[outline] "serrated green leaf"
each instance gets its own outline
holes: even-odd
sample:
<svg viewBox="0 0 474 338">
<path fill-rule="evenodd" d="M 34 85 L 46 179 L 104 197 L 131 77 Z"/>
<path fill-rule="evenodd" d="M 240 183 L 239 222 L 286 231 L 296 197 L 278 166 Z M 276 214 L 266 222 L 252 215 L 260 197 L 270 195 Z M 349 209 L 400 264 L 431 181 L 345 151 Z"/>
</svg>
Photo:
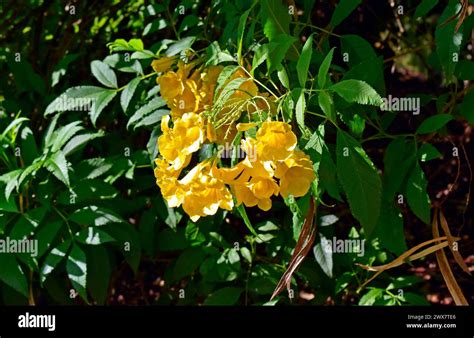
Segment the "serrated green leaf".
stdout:
<svg viewBox="0 0 474 338">
<path fill-rule="evenodd" d="M 109 90 L 103 89 L 104 90 L 100 93 L 96 95 L 94 103 L 90 112 L 89 113 L 92 122 L 95 127 L 96 122 L 102 111 L 110 102 L 116 96 L 117 92 L 113 90 Z"/>
<path fill-rule="evenodd" d="M 89 245 L 99 245 L 110 242 L 114 241 L 115 239 L 107 233 L 97 228 L 93 227 L 89 227 L 82 230 L 75 234 L 75 238 L 78 242 Z"/>
<path fill-rule="evenodd" d="M 304 45 L 300 56 L 298 59 L 296 67 L 299 83 L 302 88 L 305 88 L 307 77 L 308 77 L 309 67 L 312 55 L 312 51 L 313 35 L 310 35 L 306 41 Z"/>
<path fill-rule="evenodd" d="M 173 273 L 173 280 L 178 281 L 187 276 L 191 275 L 200 265 L 203 262 L 206 255 L 205 251 L 201 248 L 195 247 L 185 250 L 178 258 L 174 266 Z"/>
<path fill-rule="evenodd" d="M 73 244 L 71 251 L 67 259 L 66 269 L 70 281 L 73 287 L 78 294 L 88 303 L 87 286 L 87 260 L 86 256 L 84 252 L 77 244 Z"/>
<path fill-rule="evenodd" d="M 104 91 L 104 88 L 99 87 L 95 86 L 79 86 L 70 88 L 49 104 L 45 111 L 44 115 L 46 116 L 55 112 L 61 111 L 72 110 L 78 109 L 85 106 L 89 106 L 97 96 L 97 93 Z"/>
<path fill-rule="evenodd" d="M 356 80 L 344 80 L 329 87 L 329 89 L 335 92 L 345 100 L 348 102 L 355 102 L 361 104 L 367 104 L 372 105 L 379 106 L 383 103 L 382 99 L 378 93 L 370 86 L 366 83 L 362 81 Z"/>
<path fill-rule="evenodd" d="M 282 66 L 280 66 L 278 70 L 277 75 L 281 83 L 286 89 L 290 89 L 290 87 L 288 75 L 285 68 Z"/>
<path fill-rule="evenodd" d="M 432 160 L 438 158 L 442 157 L 442 155 L 432 144 L 428 143 L 424 143 L 419 149 L 418 152 L 418 156 L 420 161 L 424 162 Z"/>
<path fill-rule="evenodd" d="M 331 27 L 336 27 L 358 7 L 362 1 L 363 0 L 341 0 L 337 5 L 331 18 L 330 23 Z"/>
<path fill-rule="evenodd" d="M 319 265 L 323 271 L 329 278 L 333 278 L 333 264 L 332 249 L 327 239 L 320 233 L 320 242 L 315 245 L 313 249 L 313 253 L 316 260 Z"/>
<path fill-rule="evenodd" d="M 51 151 L 54 153 L 61 149 L 66 143 L 70 139 L 79 132 L 85 129 L 80 125 L 82 121 L 76 121 L 60 128 L 54 132 L 52 136 L 50 142 L 53 144 L 46 144 L 46 148 L 47 147 L 51 146 Z"/>
<path fill-rule="evenodd" d="M 297 101 L 295 109 L 296 116 L 296 120 L 299 127 L 302 132 L 305 132 L 306 128 L 304 118 L 306 107 L 305 93 L 304 90 L 298 89 L 300 90 Z"/>
<path fill-rule="evenodd" d="M 400 187 L 407 177 L 408 173 L 415 163 L 416 159 L 416 150 L 412 141 L 408 142 L 404 137 L 399 137 L 391 142 L 387 147 L 384 158 L 384 189 L 387 199 L 393 199 L 396 192 L 401 192 Z"/>
<path fill-rule="evenodd" d="M 43 284 L 46 279 L 54 270 L 64 257 L 66 257 L 69 251 L 71 244 L 71 240 L 66 240 L 55 248 L 51 250 L 51 252 L 47 255 L 43 266 L 40 272 L 40 279 Z"/>
<path fill-rule="evenodd" d="M 333 47 L 328 54 L 327 54 L 322 63 L 319 69 L 318 74 L 318 85 L 320 88 L 324 88 L 326 84 L 326 80 L 330 65 L 332 61 L 334 49 Z"/>
<path fill-rule="evenodd" d="M 430 225 L 430 207 L 431 205 L 429 197 L 427 193 L 427 187 L 428 183 L 426 179 L 423 171 L 417 162 L 408 179 L 406 190 L 407 196 L 407 200 L 408 204 L 415 215 L 425 223 Z"/>
<path fill-rule="evenodd" d="M 193 36 L 189 36 L 182 39 L 176 42 L 169 47 L 166 52 L 166 56 L 173 56 L 178 54 L 190 48 L 196 39 L 197 38 Z"/>
<path fill-rule="evenodd" d="M 141 78 L 137 77 L 129 82 L 125 88 L 122 92 L 120 98 L 120 103 L 122 108 L 125 113 L 131 100 L 135 92 L 137 87 L 141 80 Z"/>
<path fill-rule="evenodd" d="M 120 223 L 124 223 L 124 219 L 114 212 L 105 208 L 99 207 L 93 205 L 91 206 L 87 206 L 75 211 L 69 218 L 70 220 L 82 225 L 87 225 L 102 226 L 107 224 Z"/>
<path fill-rule="evenodd" d="M 325 91 L 320 91 L 318 95 L 318 102 L 319 106 L 328 119 L 335 122 L 336 119 L 333 108 L 333 103 L 332 99 L 329 94 Z"/>
<path fill-rule="evenodd" d="M 130 126 L 135 124 L 141 120 L 142 120 L 155 111 L 164 106 L 165 106 L 166 102 L 160 97 L 156 97 L 138 109 L 130 118 L 127 124 L 127 128 L 131 127 Z M 162 111 L 164 110 L 159 110 Z"/>
<path fill-rule="evenodd" d="M 118 86 L 117 82 L 117 78 L 114 72 L 110 66 L 104 62 L 97 60 L 91 61 L 91 71 L 95 78 L 102 84 L 110 88 L 117 88 Z"/>
<path fill-rule="evenodd" d="M 374 236 L 379 238 L 381 247 L 389 250 L 397 255 L 401 254 L 407 250 L 407 246 L 405 240 L 403 221 L 403 217 L 400 209 L 395 206 L 393 200 L 385 197 L 382 198 L 382 205 Z"/>
<path fill-rule="evenodd" d="M 73 153 L 79 149 L 90 141 L 96 138 L 105 136 L 104 135 L 104 133 L 101 129 L 98 133 L 91 133 L 74 136 L 74 137 L 70 139 L 68 143 L 64 146 L 63 150 L 62 150 L 65 156 L 67 156 Z"/>
<path fill-rule="evenodd" d="M 426 16 L 431 9 L 435 7 L 438 2 L 438 0 L 422 0 L 421 2 L 416 8 L 414 16 L 416 18 L 422 17 Z"/>
<path fill-rule="evenodd" d="M 474 109 L 471 107 L 474 107 L 474 90 L 470 90 L 466 95 L 463 99 L 463 100 L 460 106 L 460 114 L 467 120 L 471 123 L 474 124 Z"/>
<path fill-rule="evenodd" d="M 291 19 L 290 14 L 288 8 L 284 6 L 280 0 L 261 0 L 260 3 L 261 9 L 261 13 L 263 21 L 264 33 L 267 38 L 271 41 L 277 36 L 281 34 L 285 34 L 289 35 L 289 26 Z"/>
<path fill-rule="evenodd" d="M 445 125 L 450 121 L 454 119 L 455 118 L 451 115 L 447 114 L 437 114 L 439 115 L 432 116 L 423 121 L 417 129 L 416 133 L 419 134 L 426 134 L 437 131 Z"/>
<path fill-rule="evenodd" d="M 62 151 L 58 151 L 51 156 L 45 163 L 46 167 L 53 175 L 67 186 L 70 187 L 69 174 L 68 163 Z"/>
<path fill-rule="evenodd" d="M 243 290 L 242 288 L 230 287 L 227 287 L 214 291 L 208 296 L 204 302 L 204 305 L 209 306 L 221 306 L 225 305 L 226 306 L 235 305 L 238 301 Z"/>
<path fill-rule="evenodd" d="M 454 81 L 453 76 L 459 55 L 463 36 L 463 27 L 462 24 L 458 32 L 455 32 L 457 20 L 453 20 L 445 25 L 441 24 L 459 12 L 462 4 L 456 0 L 451 0 L 437 21 L 438 25 L 435 32 L 436 52 L 444 72 L 446 82 L 450 83 Z"/>
<path fill-rule="evenodd" d="M 27 279 L 21 267 L 15 258 L 15 256 L 11 254 L 6 254 L 2 253 L 0 256 L 0 267 L 1 265 L 0 274 L 0 281 L 1 281 L 20 293 L 24 296 L 28 298 L 28 284 Z"/>
<path fill-rule="evenodd" d="M 337 170 L 338 176 L 346 194 L 353 215 L 361 224 L 367 237 L 371 234 L 377 222 L 380 213 L 382 184 L 376 169 L 367 156 L 358 142 L 341 130 L 337 131 Z"/>
<path fill-rule="evenodd" d="M 86 254 L 88 264 L 87 279 L 87 283 L 89 291 L 92 297 L 97 303 L 98 305 L 102 305 L 107 301 L 108 289 L 112 272 L 111 263 L 108 256 L 107 250 L 101 246 L 90 246 L 84 249 Z"/>
</svg>

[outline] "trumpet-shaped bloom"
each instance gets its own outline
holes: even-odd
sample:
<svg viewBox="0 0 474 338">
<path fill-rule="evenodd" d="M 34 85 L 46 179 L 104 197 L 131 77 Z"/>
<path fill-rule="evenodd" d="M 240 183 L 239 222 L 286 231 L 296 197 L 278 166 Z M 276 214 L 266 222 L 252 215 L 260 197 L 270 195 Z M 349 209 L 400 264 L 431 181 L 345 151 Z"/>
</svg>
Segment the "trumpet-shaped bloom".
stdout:
<svg viewBox="0 0 474 338">
<path fill-rule="evenodd" d="M 175 62 L 176 61 L 176 57 L 167 57 L 165 56 L 153 61 L 152 64 L 151 63 L 153 69 L 157 72 L 163 72 L 168 71 Z"/>
<path fill-rule="evenodd" d="M 308 191 L 312 182 L 316 177 L 313 169 L 313 165 L 308 156 L 301 151 L 295 151 L 288 159 L 278 164 L 275 172 L 275 176 L 280 179 L 280 194 L 285 198 L 291 195 L 298 197 L 304 196 Z"/>
<path fill-rule="evenodd" d="M 257 152 L 258 160 L 263 161 L 281 161 L 287 159 L 295 148 L 297 141 L 296 135 L 291 130 L 291 126 L 287 123 L 276 121 L 267 121 L 262 124 L 256 135 L 257 145 Z"/>
<path fill-rule="evenodd" d="M 170 164 L 172 164 L 175 170 L 182 168 L 188 164 L 190 159 L 190 155 L 198 150 L 204 141 L 205 134 L 204 131 L 204 122 L 201 116 L 193 113 L 187 113 L 175 121 L 173 129 L 169 129 L 169 123 L 170 117 L 168 116 L 163 117 L 161 124 L 161 128 L 163 133 L 158 139 L 158 145 L 160 153 Z"/>
</svg>

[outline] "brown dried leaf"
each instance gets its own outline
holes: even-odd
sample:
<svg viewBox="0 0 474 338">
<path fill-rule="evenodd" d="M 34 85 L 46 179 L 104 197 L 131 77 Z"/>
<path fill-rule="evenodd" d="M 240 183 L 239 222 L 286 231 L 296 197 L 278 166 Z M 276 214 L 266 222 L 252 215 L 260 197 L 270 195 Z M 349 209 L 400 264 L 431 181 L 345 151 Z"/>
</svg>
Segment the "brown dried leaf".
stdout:
<svg viewBox="0 0 474 338">
<path fill-rule="evenodd" d="M 444 251 L 444 248 L 436 252 L 436 256 L 440 270 L 442 274 L 448 288 L 454 300 L 456 305 L 469 305 L 451 270 L 448 260 Z M 432 225 L 433 237 L 439 237 L 438 218 L 438 213 L 436 209 Z"/>
<path fill-rule="evenodd" d="M 464 261 L 464 260 L 462 256 L 459 252 L 459 250 L 455 250 L 455 240 L 451 233 L 446 219 L 444 215 L 440 209 L 439 216 L 440 214 L 440 222 L 444 233 L 445 233 L 449 243 L 449 247 L 455 259 L 458 264 L 464 271 L 470 275 L 472 275 L 471 274 L 468 267 Z"/>
<path fill-rule="evenodd" d="M 291 277 L 307 255 L 310 250 L 315 239 L 316 231 L 316 227 L 314 223 L 314 219 L 316 211 L 314 200 L 312 197 L 310 200 L 310 205 L 306 216 L 297 242 L 294 251 L 287 269 L 282 276 L 273 293 L 271 299 L 272 300 L 285 289 L 290 289 Z"/>
</svg>

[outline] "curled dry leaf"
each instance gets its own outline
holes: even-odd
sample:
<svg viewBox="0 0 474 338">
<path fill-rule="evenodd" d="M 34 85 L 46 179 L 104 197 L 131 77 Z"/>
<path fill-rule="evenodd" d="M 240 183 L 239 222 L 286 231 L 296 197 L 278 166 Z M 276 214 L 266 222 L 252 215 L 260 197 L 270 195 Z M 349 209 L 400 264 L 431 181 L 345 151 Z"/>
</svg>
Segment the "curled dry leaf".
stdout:
<svg viewBox="0 0 474 338">
<path fill-rule="evenodd" d="M 286 288 L 290 291 L 291 278 L 293 274 L 300 265 L 310 250 L 315 239 L 316 231 L 316 226 L 314 223 L 314 219 L 316 211 L 315 203 L 313 197 L 310 200 L 310 205 L 301 230 L 300 234 L 288 267 L 284 274 L 283 274 L 272 295 L 271 300 L 273 299 Z"/>
<path fill-rule="evenodd" d="M 466 299 L 453 274 L 446 255 L 443 249 L 436 252 L 436 256 L 439 267 L 443 277 L 456 305 L 469 305 Z M 439 235 L 438 220 L 438 210 L 435 211 L 435 216 L 433 220 L 432 228 L 433 236 L 438 237 Z"/>
</svg>

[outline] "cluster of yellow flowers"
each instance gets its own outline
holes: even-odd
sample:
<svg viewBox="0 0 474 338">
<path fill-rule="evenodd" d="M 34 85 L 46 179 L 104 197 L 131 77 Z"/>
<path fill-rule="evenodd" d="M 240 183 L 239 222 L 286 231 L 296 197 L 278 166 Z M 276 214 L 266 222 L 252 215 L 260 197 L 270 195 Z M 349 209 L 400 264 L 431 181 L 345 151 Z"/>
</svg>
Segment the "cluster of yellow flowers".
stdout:
<svg viewBox="0 0 474 338">
<path fill-rule="evenodd" d="M 155 160 L 156 167 L 154 171 L 157 183 L 169 207 L 181 206 L 194 222 L 204 216 L 215 214 L 219 208 L 231 211 L 234 206 L 234 196 L 236 205 L 256 206 L 266 211 L 272 207 L 271 197 L 276 195 L 300 197 L 307 193 L 315 176 L 312 163 L 308 156 L 296 149 L 297 139 L 289 124 L 283 122 L 267 120 L 258 125 L 254 122 L 235 124 L 237 117 L 215 128 L 211 119 L 203 117 L 212 109 L 217 79 L 222 70 L 221 66 L 211 66 L 201 71 L 192 69 L 197 65 L 177 61 L 177 71 L 169 70 L 175 62 L 173 58 L 163 58 L 155 61 L 152 65 L 155 70 L 163 73 L 157 80 L 163 98 L 171 110 L 171 116 L 164 116 L 161 122 L 162 135 L 158 139 L 158 146 L 161 157 Z M 182 177 L 182 172 L 191 162 L 193 153 L 197 152 L 205 142 L 218 143 L 234 138 L 236 131 L 242 132 L 259 127 L 254 137 L 247 136 L 241 140 L 241 147 L 248 156 L 233 167 L 223 167 L 218 154 L 200 162 Z M 241 102 L 263 94 L 258 94 L 258 89 L 254 82 L 249 79 L 241 83 L 238 91 L 233 92 L 217 114 L 223 117 L 231 113 L 234 106 L 231 102 Z M 244 109 L 250 114 L 266 108 L 271 117 L 273 105 L 250 104 Z M 246 78 L 245 73 L 237 71 L 232 78 Z"/>
</svg>

